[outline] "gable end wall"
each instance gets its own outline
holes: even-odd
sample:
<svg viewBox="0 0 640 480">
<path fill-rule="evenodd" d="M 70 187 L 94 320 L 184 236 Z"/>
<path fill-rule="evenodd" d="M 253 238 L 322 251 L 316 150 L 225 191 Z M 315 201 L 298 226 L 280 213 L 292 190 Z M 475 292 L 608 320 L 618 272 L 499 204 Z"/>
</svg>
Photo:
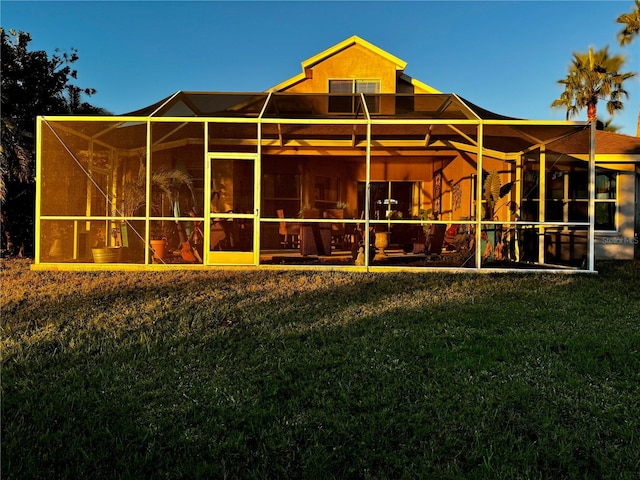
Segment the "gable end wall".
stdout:
<svg viewBox="0 0 640 480">
<path fill-rule="evenodd" d="M 381 93 L 396 93 L 396 83 L 397 71 L 394 63 L 370 50 L 356 44 L 331 56 L 312 67 L 312 76 L 283 91 L 295 93 L 328 93 L 328 83 L 330 79 L 356 79 L 381 80 Z"/>
</svg>

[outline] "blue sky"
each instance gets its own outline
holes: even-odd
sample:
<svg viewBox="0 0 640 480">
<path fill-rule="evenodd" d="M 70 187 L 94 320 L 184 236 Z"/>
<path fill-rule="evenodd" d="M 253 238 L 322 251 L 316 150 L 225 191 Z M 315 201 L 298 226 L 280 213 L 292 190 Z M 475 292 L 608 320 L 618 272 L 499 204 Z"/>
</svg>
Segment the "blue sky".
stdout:
<svg viewBox="0 0 640 480">
<path fill-rule="evenodd" d="M 565 111 L 551 109 L 549 105 L 562 92 L 556 81 L 565 77 L 572 53 L 610 45 L 610 51 L 627 56 L 627 71 L 640 72 L 640 38 L 623 50 L 616 41 L 618 15 L 632 10 L 634 0 L 581 1 L 283 1 L 137 1 L 1 1 L 1 26 L 32 33 L 31 48 L 46 51 L 78 49 L 78 86 L 98 89 L 89 102 L 117 114 L 132 111 L 153 103 L 179 90 L 214 91 L 263 91 L 300 72 L 302 61 L 355 34 L 407 62 L 406 73 L 444 92 L 454 92 L 484 108 L 504 115 L 536 119 L 564 119 Z M 640 98 L 640 80 L 636 79 L 626 85 L 630 95 L 624 111 L 614 118 L 622 133 L 635 134 Z M 608 118 L 603 104 L 599 104 L 600 117 Z M 586 111 L 576 119 L 586 120 Z"/>
</svg>

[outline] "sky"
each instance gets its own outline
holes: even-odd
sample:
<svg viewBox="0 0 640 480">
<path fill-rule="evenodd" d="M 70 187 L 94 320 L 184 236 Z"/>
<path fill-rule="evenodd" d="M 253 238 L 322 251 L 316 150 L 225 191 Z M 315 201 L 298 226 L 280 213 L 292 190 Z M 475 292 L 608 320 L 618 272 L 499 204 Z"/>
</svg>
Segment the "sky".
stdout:
<svg viewBox="0 0 640 480">
<path fill-rule="evenodd" d="M 98 90 L 88 101 L 115 114 L 131 112 L 154 103 L 178 91 L 263 91 L 303 71 L 300 63 L 355 34 L 408 63 L 405 73 L 443 92 L 454 93 L 490 111 L 517 118 L 564 120 L 566 111 L 549 108 L 563 90 L 556 82 L 565 77 L 573 52 L 586 52 L 590 46 L 598 49 L 608 45 L 612 54 L 623 54 L 627 59 L 625 71 L 639 72 L 637 77 L 624 85 L 631 96 L 625 101 L 625 109 L 614 117 L 613 124 L 620 127 L 619 132 L 635 136 L 640 100 L 640 37 L 623 49 L 615 38 L 621 27 L 614 19 L 633 9 L 633 0 L 511 1 L 235 1 L 1 1 L 0 6 L 1 27 L 28 32 L 32 35 L 31 50 L 78 50 L 76 86 Z M 599 117 L 609 119 L 604 103 L 599 103 Z M 574 119 L 586 121 L 586 110 Z"/>
</svg>

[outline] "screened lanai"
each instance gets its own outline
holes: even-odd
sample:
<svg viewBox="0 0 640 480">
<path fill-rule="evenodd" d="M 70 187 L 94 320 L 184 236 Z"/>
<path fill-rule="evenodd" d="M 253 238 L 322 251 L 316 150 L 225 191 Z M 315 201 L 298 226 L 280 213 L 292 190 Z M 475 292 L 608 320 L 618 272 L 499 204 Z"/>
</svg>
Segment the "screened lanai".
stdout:
<svg viewBox="0 0 640 480">
<path fill-rule="evenodd" d="M 122 116 L 38 118 L 36 268 L 198 268 L 222 266 L 248 266 L 270 268 L 324 268 L 378 271 L 406 269 L 594 271 L 594 227 L 615 213 L 615 204 L 595 196 L 610 181 L 606 169 L 595 166 L 593 130 L 584 122 L 534 121 L 503 117 L 482 109 L 453 94 L 368 94 L 213 93 L 179 92 L 150 107 Z"/>
</svg>

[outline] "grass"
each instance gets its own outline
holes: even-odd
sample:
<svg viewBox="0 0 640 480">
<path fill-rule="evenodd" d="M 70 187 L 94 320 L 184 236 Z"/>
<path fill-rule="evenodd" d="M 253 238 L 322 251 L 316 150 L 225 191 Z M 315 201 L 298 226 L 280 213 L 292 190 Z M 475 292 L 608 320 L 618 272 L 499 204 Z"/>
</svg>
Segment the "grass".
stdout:
<svg viewBox="0 0 640 480">
<path fill-rule="evenodd" d="M 599 275 L 358 274 L 257 271 L 103 273 L 31 272 L 28 261 L 5 261 L 2 265 L 2 478 L 287 478 L 304 479 L 597 478 L 636 479 L 640 470 L 640 264 L 601 264 Z"/>
</svg>

